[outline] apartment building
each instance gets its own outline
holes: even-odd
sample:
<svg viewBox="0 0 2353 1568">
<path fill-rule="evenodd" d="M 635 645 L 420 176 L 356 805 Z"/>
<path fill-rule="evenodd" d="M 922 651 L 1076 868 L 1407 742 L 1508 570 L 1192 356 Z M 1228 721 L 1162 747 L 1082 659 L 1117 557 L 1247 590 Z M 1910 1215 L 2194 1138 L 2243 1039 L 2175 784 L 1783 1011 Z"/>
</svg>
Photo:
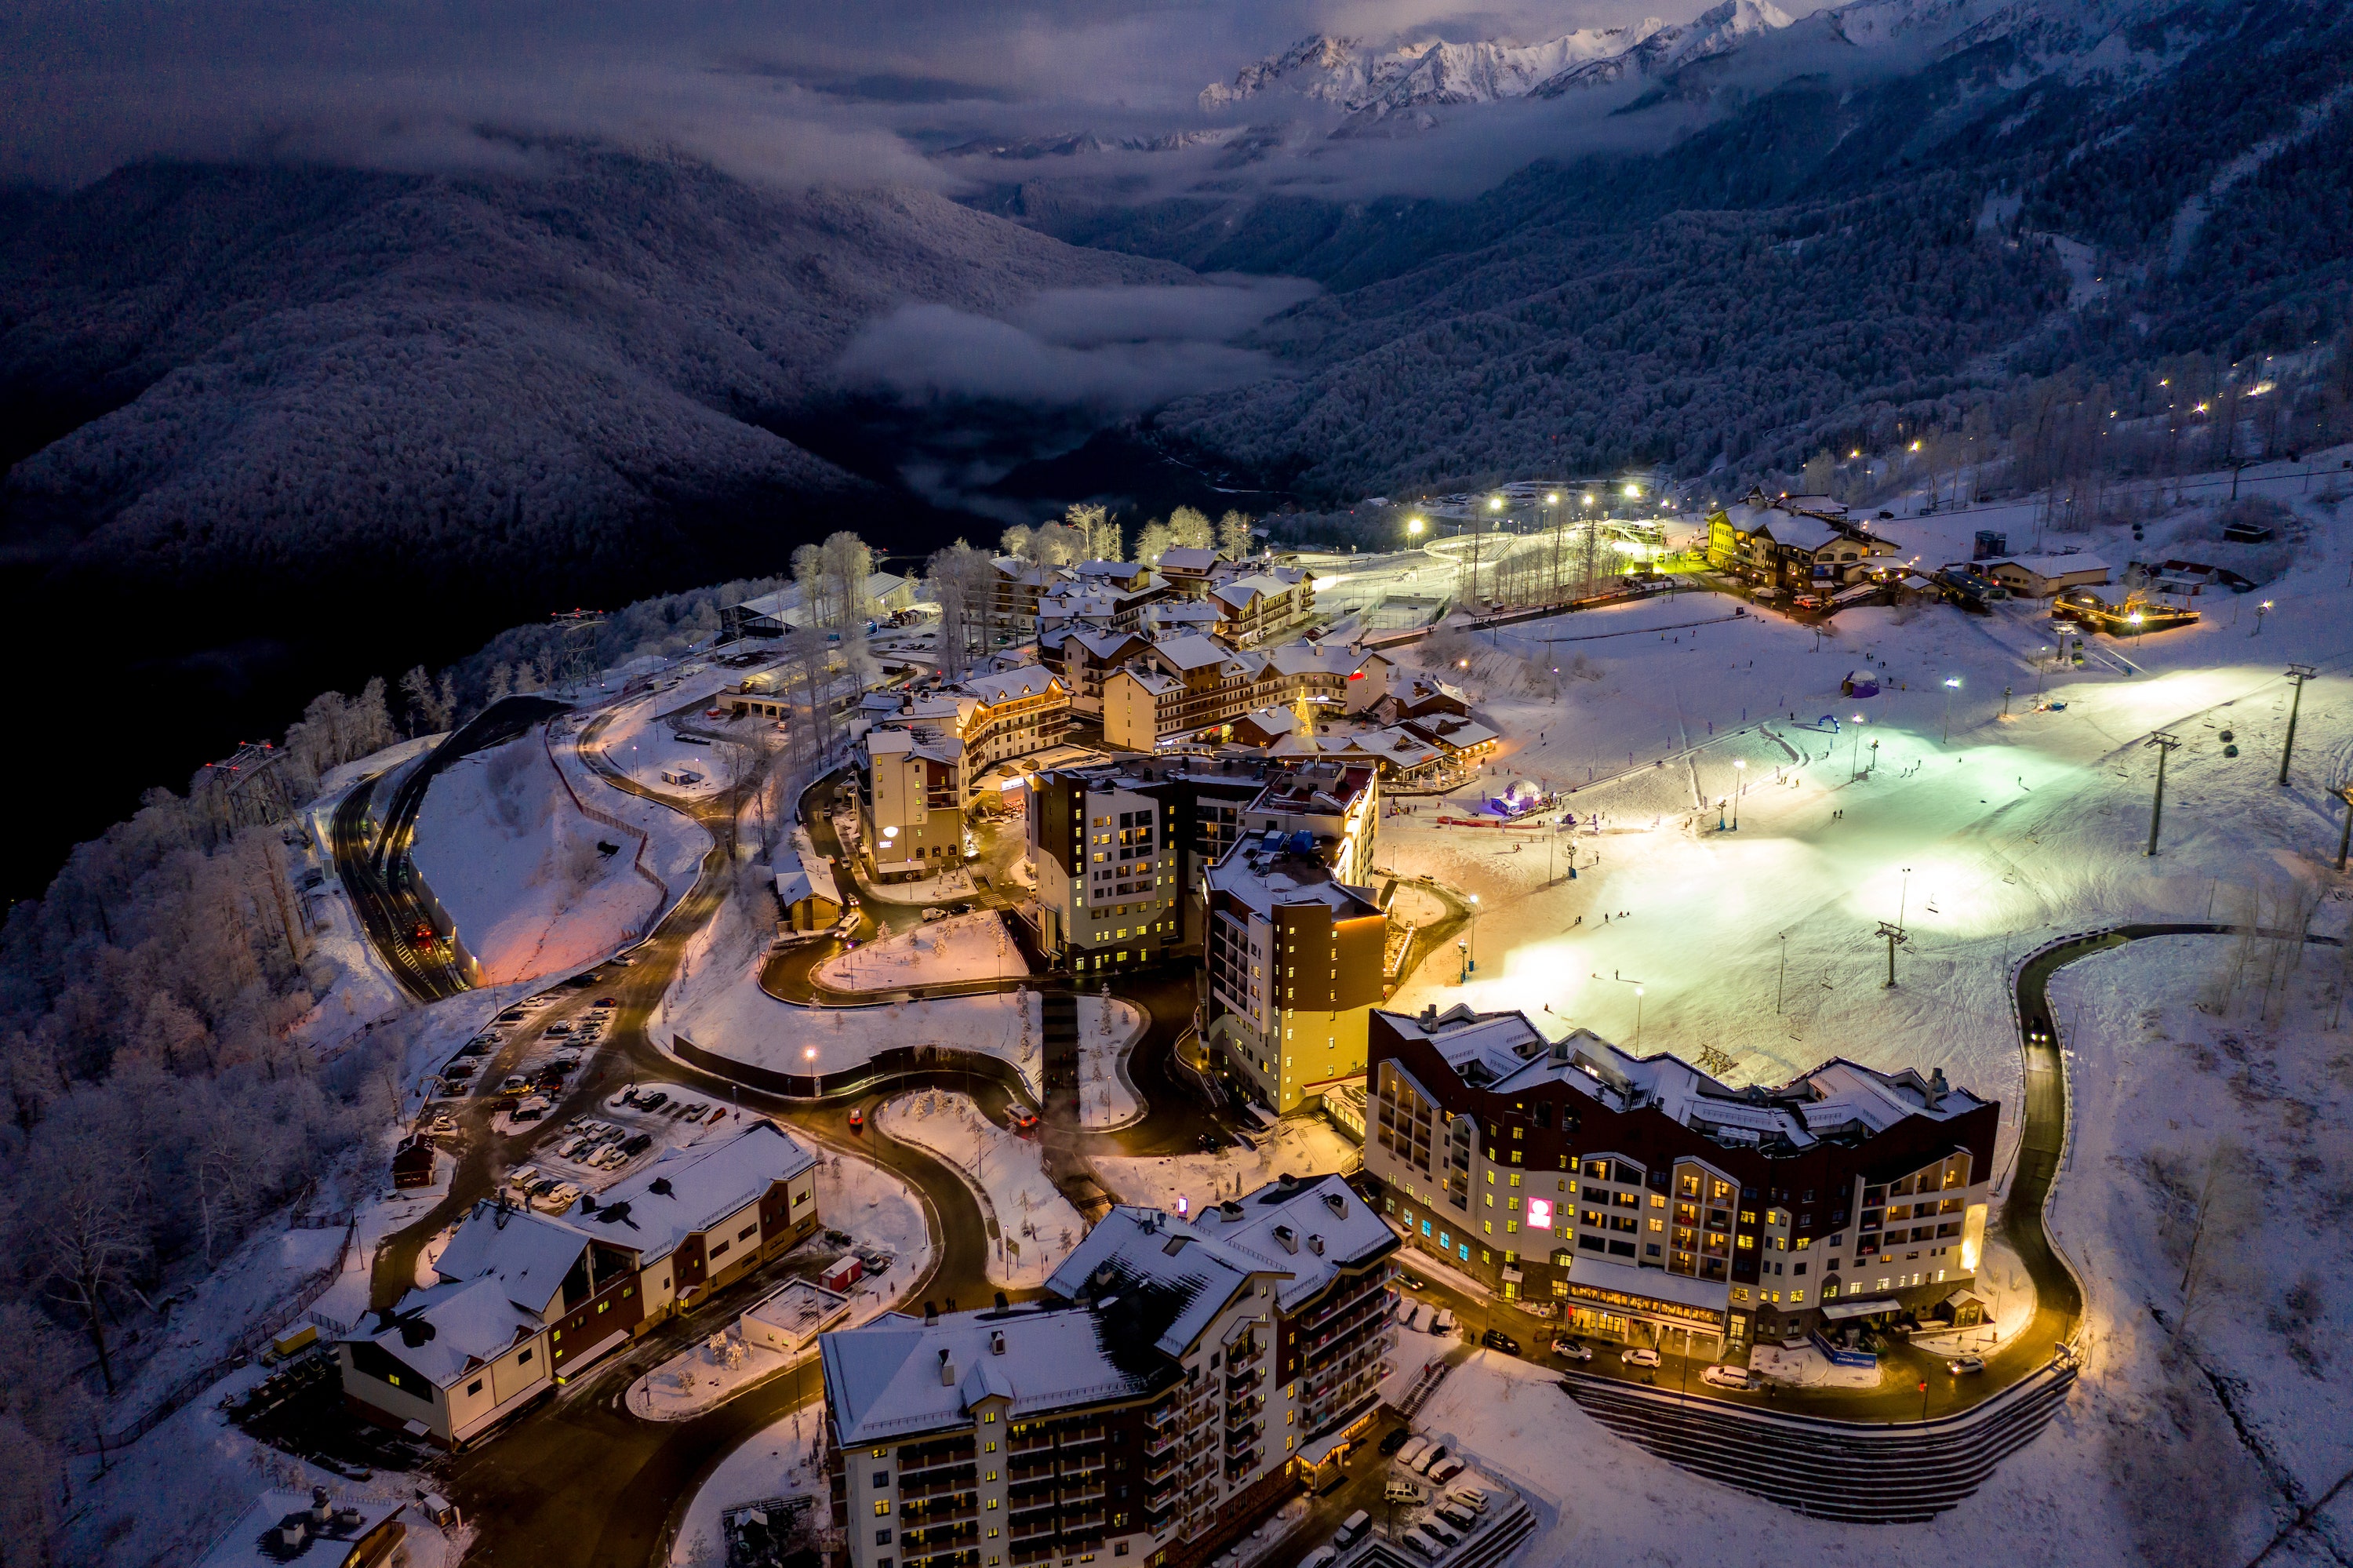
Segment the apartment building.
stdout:
<svg viewBox="0 0 2353 1568">
<path fill-rule="evenodd" d="M 1369 1023 L 1366 1173 L 1378 1182 L 1383 1212 L 1418 1248 L 1438 1255 L 1505 1299 L 1556 1299 L 1574 1332 L 1655 1344 L 1680 1331 L 1699 1354 L 1742 1354 L 1752 1342 L 1935 1307 L 1972 1284 L 1981 1255 L 1999 1105 L 1908 1069 L 1886 1074 L 1836 1058 L 1778 1088 L 1731 1088 L 1668 1054 L 1636 1059 L 1583 1029 L 1549 1040 L 1524 1013 L 1374 1012 Z"/>
<path fill-rule="evenodd" d="M 1209 587 L 1204 599 L 1219 612 L 1216 634 L 1236 647 L 1249 647 L 1313 617 L 1314 596 L 1313 577 L 1299 568 L 1271 567 L 1230 578 Z"/>
<path fill-rule="evenodd" d="M 1060 743 L 1069 721 L 1069 692 L 1060 677 L 1039 664 L 974 674 L 941 691 L 916 694 L 871 694 L 862 707 L 869 724 L 853 754 L 864 851 L 874 875 L 882 880 L 919 878 L 961 863 L 966 846 L 963 812 L 987 786 L 989 768 Z"/>
<path fill-rule="evenodd" d="M 490 1199 L 477 1203 L 435 1262 L 436 1284 L 409 1291 L 374 1332 L 347 1336 L 337 1345 L 345 1404 L 360 1416 L 455 1448 L 475 1439 L 652 1325 L 693 1308 L 758 1265 L 805 1241 L 818 1225 L 814 1153 L 774 1123 L 761 1118 L 720 1144 L 674 1151 L 561 1215 L 551 1216 Z"/>
<path fill-rule="evenodd" d="M 1352 884 L 1369 880 L 1377 852 L 1380 801 L 1375 766 L 1361 760 L 1317 758 L 1269 767 L 1263 786 L 1242 813 L 1242 837 L 1277 835 L 1286 843 L 1296 843 L 1303 832 L 1335 880 Z"/>
<path fill-rule="evenodd" d="M 1201 1041 L 1212 1069 L 1240 1091 L 1280 1113 L 1290 1112 L 1333 1086 L 1360 1077 L 1366 1070 L 1369 1011 L 1385 998 L 1383 962 L 1388 919 L 1373 891 L 1339 881 L 1308 831 L 1246 835 L 1201 880 L 1203 926 Z"/>
<path fill-rule="evenodd" d="M 1387 1307 L 1395 1234 L 1339 1177 L 1279 1182 L 1187 1219 L 1126 1205 L 1112 1211 L 1060 1266 L 1039 1300 L 979 1312 L 895 1314 L 821 1338 L 833 1516 L 843 1523 L 848 1568 L 1018 1568 L 1131 1559 L 1141 1568 L 1193 1568 L 1230 1545 L 1297 1490 L 1311 1465 L 1368 1426 L 1395 1339 Z"/>
<path fill-rule="evenodd" d="M 1102 866 L 1116 868 L 1113 848 L 1141 849 L 1134 841 L 1125 846 L 1085 844 L 1089 835 L 1133 830 L 1145 800 L 1157 805 L 1156 875 L 1174 879 L 1175 906 L 1159 917 L 1167 927 L 1153 935 L 1159 960 L 1198 950 L 1201 938 L 1201 908 L 1189 891 L 1241 835 L 1249 804 L 1261 793 L 1271 770 L 1266 759 L 1253 757 L 1207 757 L 1179 753 L 1158 757 L 1130 756 L 1107 763 L 1044 771 L 1034 779 L 1029 794 L 1029 851 L 1039 885 L 1029 910 L 1039 947 L 1054 963 L 1080 973 L 1140 965 L 1144 948 L 1121 948 L 1118 875 L 1092 879 L 1094 853 L 1107 853 Z M 1090 897 L 1091 886 L 1107 884 L 1113 889 L 1107 910 Z M 1108 819 L 1101 828 L 1075 826 L 1099 817 Z M 1132 872 L 1124 880 L 1132 888 L 1141 879 Z M 1123 813 L 1131 819 L 1125 830 L 1117 829 Z"/>
<path fill-rule="evenodd" d="M 1709 514 L 1707 552 L 1711 565 L 1759 585 L 1794 593 L 1836 590 L 1866 571 L 1873 558 L 1897 555 L 1898 546 L 1849 518 L 1846 506 L 1820 496 L 1767 498 L 1756 489 L 1742 502 Z"/>
<path fill-rule="evenodd" d="M 1075 626 L 1041 630 L 1039 641 L 1040 662 L 1060 679 L 1068 693 L 1071 712 L 1100 719 L 1103 710 L 1103 683 L 1112 671 L 1146 652 L 1153 640 L 1136 630 L 1099 630 L 1088 627 Z"/>
<path fill-rule="evenodd" d="M 1217 638 L 1196 633 L 1158 640 L 1147 651 L 1104 676 L 1103 731 L 1107 744 L 1124 750 L 1149 751 L 1166 739 L 1215 730 L 1260 708 L 1289 705 L 1301 699 L 1338 711 L 1358 656 L 1345 648 L 1303 641 L 1267 650 L 1237 650 Z"/>
</svg>

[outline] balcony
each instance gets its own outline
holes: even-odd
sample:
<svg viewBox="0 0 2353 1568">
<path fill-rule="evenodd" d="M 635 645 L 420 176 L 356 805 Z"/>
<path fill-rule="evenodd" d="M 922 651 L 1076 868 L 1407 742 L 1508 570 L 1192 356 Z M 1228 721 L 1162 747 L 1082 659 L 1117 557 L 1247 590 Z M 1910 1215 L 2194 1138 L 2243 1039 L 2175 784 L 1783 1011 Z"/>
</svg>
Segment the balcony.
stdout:
<svg viewBox="0 0 2353 1568">
<path fill-rule="evenodd" d="M 969 1491 L 976 1485 L 976 1467 L 968 1461 L 960 1466 L 943 1467 L 923 1473 L 927 1478 L 920 1482 L 911 1482 L 902 1478 L 900 1494 L 902 1500 L 911 1503 L 923 1499 Z"/>
</svg>

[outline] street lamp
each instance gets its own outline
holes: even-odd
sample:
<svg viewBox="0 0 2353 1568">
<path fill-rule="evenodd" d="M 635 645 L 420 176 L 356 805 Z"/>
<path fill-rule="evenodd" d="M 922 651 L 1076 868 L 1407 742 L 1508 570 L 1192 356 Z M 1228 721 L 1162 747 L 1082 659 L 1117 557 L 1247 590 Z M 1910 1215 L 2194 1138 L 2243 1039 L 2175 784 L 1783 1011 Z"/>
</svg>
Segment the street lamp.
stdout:
<svg viewBox="0 0 2353 1568">
<path fill-rule="evenodd" d="M 1732 831 L 1736 832 L 1738 828 L 1738 814 L 1740 795 L 1746 764 L 1745 758 L 1736 758 L 1734 762 L 1736 772 L 1736 790 L 1734 800 Z"/>
<path fill-rule="evenodd" d="M 1944 733 L 1943 737 L 1945 744 L 1949 742 L 1949 718 L 1951 693 L 1960 687 L 1961 682 L 1958 677 L 1947 678 L 1943 683 L 1946 692 L 1943 729 Z"/>
<path fill-rule="evenodd" d="M 1408 529 L 1409 535 L 1418 536 L 1423 533 L 1426 525 L 1424 519 L 1418 517 L 1409 519 Z"/>
</svg>

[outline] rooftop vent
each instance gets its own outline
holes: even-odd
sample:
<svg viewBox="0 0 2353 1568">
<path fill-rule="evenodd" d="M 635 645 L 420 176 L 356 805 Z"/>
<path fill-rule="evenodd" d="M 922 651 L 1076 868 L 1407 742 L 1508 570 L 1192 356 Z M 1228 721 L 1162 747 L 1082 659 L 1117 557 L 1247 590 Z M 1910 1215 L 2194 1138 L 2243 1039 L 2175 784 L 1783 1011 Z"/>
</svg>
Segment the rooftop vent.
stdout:
<svg viewBox="0 0 2353 1568">
<path fill-rule="evenodd" d="M 1002 1330 L 992 1331 L 990 1339 L 990 1347 L 993 1354 L 1002 1356 L 1006 1351 L 1005 1336 Z"/>
<path fill-rule="evenodd" d="M 1324 1238 L 1318 1234 L 1311 1234 L 1308 1238 L 1308 1245 L 1311 1251 L 1317 1255 L 1323 1255 L 1325 1250 Z"/>
<path fill-rule="evenodd" d="M 1323 1195 L 1323 1200 L 1325 1204 L 1336 1217 L 1345 1219 L 1347 1213 L 1346 1203 L 1344 1196 L 1337 1191 L 1327 1191 Z"/>
<path fill-rule="evenodd" d="M 1295 1254 L 1298 1249 L 1298 1242 L 1296 1233 L 1288 1225 L 1276 1225 L 1271 1234 L 1287 1253 Z"/>
<path fill-rule="evenodd" d="M 958 1381 L 951 1351 L 948 1348 L 943 1346 L 939 1351 L 940 1381 L 943 1386 L 955 1386 Z"/>
<path fill-rule="evenodd" d="M 648 1192 L 653 1194 L 666 1196 L 673 1195 L 673 1187 L 667 1177 L 658 1177 L 649 1183 Z"/>
<path fill-rule="evenodd" d="M 933 1301 L 927 1299 L 923 1304 L 923 1320 L 926 1327 L 936 1327 L 939 1317 L 937 1307 Z M 946 1352 L 943 1351 L 944 1357 Z"/>
</svg>

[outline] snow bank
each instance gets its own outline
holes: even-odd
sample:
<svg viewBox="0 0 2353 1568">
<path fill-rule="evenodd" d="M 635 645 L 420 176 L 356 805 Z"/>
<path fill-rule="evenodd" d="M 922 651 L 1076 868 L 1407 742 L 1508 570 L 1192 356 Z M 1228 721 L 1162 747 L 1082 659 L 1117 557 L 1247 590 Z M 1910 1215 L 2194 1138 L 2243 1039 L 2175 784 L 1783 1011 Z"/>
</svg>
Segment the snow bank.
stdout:
<svg viewBox="0 0 2353 1568">
<path fill-rule="evenodd" d="M 537 731 L 458 760 L 434 777 L 420 810 L 411 854 L 492 982 L 534 979 L 591 964 L 644 932 L 662 895 L 633 869 L 637 841 L 580 813 Z"/>
<path fill-rule="evenodd" d="M 991 909 L 899 931 L 836 954 L 818 968 L 815 979 L 824 986 L 845 991 L 880 991 L 919 985 L 1024 977 L 1031 972 L 998 914 Z"/>
<path fill-rule="evenodd" d="M 1353 1171 L 1361 1161 L 1361 1150 L 1319 1114 L 1286 1117 L 1256 1151 L 1237 1147 L 1217 1152 L 1166 1157 L 1095 1156 L 1091 1162 L 1099 1181 L 1122 1202 L 1174 1210 L 1180 1197 L 1187 1200 L 1190 1213 L 1198 1213 L 1208 1204 L 1255 1190 L 1285 1172 L 1304 1177 Z"/>
<path fill-rule="evenodd" d="M 1040 1287 L 1087 1231 L 1085 1224 L 1048 1176 L 1040 1147 L 990 1122 L 966 1095 L 929 1089 L 887 1101 L 876 1114 L 875 1127 L 887 1136 L 932 1152 L 955 1168 L 982 1196 L 984 1211 L 997 1230 L 992 1242 L 1013 1241 L 1018 1256 L 1008 1257 L 1003 1245 L 991 1245 L 987 1268 L 991 1284 L 1010 1288 Z"/>
<path fill-rule="evenodd" d="M 1080 1125 L 1091 1131 L 1114 1130 L 1140 1119 L 1146 1110 L 1125 1069 L 1129 1053 L 1149 1025 L 1148 1016 L 1135 1005 L 1113 998 L 1080 996 L 1076 1001 L 1079 1035 Z"/>
</svg>

